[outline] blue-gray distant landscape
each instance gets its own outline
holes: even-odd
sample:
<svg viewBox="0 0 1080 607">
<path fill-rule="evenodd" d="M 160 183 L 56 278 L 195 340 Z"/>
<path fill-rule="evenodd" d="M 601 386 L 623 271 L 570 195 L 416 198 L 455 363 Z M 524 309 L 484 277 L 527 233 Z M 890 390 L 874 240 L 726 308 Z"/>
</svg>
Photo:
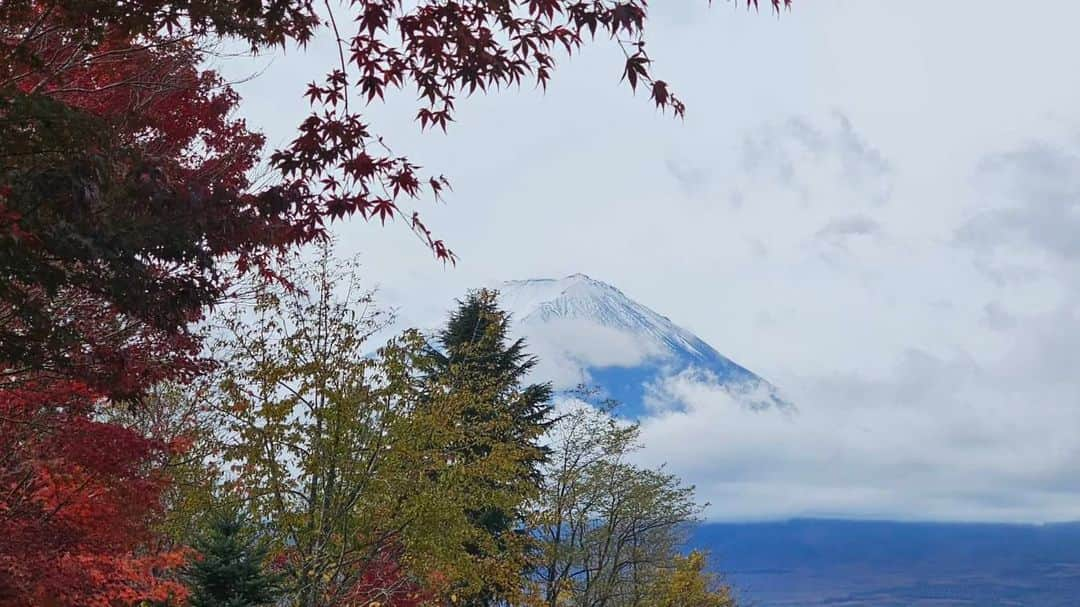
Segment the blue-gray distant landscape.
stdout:
<svg viewBox="0 0 1080 607">
<path fill-rule="evenodd" d="M 761 607 L 1014 607 L 1075 607 L 1080 596 L 1080 524 L 1020 525 L 874 522 L 843 520 L 794 520 L 781 522 L 704 525 L 696 531 L 690 544 L 711 549 L 717 566 L 724 570 L 746 604 Z"/>
</svg>

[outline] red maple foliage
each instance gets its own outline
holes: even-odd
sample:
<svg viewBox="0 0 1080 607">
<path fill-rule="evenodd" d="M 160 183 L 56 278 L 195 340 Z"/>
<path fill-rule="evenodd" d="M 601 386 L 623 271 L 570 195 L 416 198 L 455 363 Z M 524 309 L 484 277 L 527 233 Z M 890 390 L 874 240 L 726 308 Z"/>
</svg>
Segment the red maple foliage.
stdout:
<svg viewBox="0 0 1080 607">
<path fill-rule="evenodd" d="M 228 255 L 242 263 L 266 250 L 307 238 L 288 217 L 287 187 L 280 185 L 249 194 L 249 173 L 257 163 L 264 139 L 231 115 L 239 98 L 214 73 L 196 69 L 202 54 L 190 41 L 140 42 L 108 30 L 90 51 L 69 31 L 50 29 L 46 21 L 34 55 L 46 56 L 56 67 L 35 69 L 38 62 L 8 64 L 0 73 L 0 115 L 10 126 L 0 136 L 7 155 L 0 159 L 0 258 L 5 275 L 0 288 L 0 359 L 39 369 L 66 366 L 73 348 L 81 348 L 87 338 L 55 302 L 59 293 L 94 301 L 154 328 L 180 335 L 205 307 L 220 298 L 223 281 L 218 260 Z"/>
<path fill-rule="evenodd" d="M 183 553 L 150 551 L 148 525 L 159 511 L 158 497 L 165 480 L 158 464 L 167 454 L 170 446 L 150 441 L 124 428 L 94 420 L 103 401 L 101 393 L 75 381 L 24 376 L 17 382 L 6 382 L 0 390 L 0 604 L 17 606 L 89 606 L 112 607 L 185 596 L 184 588 L 158 576 L 163 571 L 183 563 Z"/>
<path fill-rule="evenodd" d="M 685 106 L 664 81 L 652 79 L 644 37 L 648 0 L 471 0 L 460 2 L 423 2 L 407 7 L 398 0 L 351 0 L 352 31 L 342 31 L 327 4 L 327 20 L 339 45 L 339 62 L 322 81 L 309 83 L 305 94 L 313 108 L 300 127 L 300 134 L 287 148 L 273 152 L 271 163 L 285 176 L 305 185 L 314 222 L 356 214 L 381 221 L 406 215 L 400 205 L 403 198 L 416 199 L 426 192 L 437 200 L 449 183 L 444 176 L 420 176 L 417 166 L 404 157 L 394 155 L 355 107 L 384 100 L 388 89 L 414 88 L 421 102 L 415 118 L 423 129 L 434 126 L 446 131 L 459 96 L 532 82 L 546 89 L 560 51 L 571 54 L 601 31 L 623 48 L 626 60 L 622 77 L 634 90 L 643 83 L 658 108 L 671 108 L 675 115 L 684 116 Z M 413 210 L 409 224 L 440 259 L 454 261 L 454 253 L 425 226 Z M 792 0 L 770 0 L 776 12 Z M 758 0 L 747 0 L 747 6 L 758 7 Z"/>
<path fill-rule="evenodd" d="M 120 406 L 121 398 L 133 404 L 149 386 L 164 380 L 185 380 L 201 372 L 194 340 L 152 328 L 119 314 L 116 309 L 82 294 L 63 292 L 50 302 L 84 339 L 78 347 L 66 348 L 63 368 L 27 369 L 5 360 L 0 375 L 0 605 L 101 606 L 136 605 L 139 601 L 183 597 L 186 589 L 160 575 L 185 560 L 182 552 L 158 549 L 150 528 L 161 512 L 161 493 L 170 479 L 164 473 L 169 456 L 186 446 L 181 440 L 172 445 L 147 438 L 132 429 L 103 421 L 108 408 Z"/>
<path fill-rule="evenodd" d="M 364 607 L 419 607 L 431 604 L 435 601 L 436 595 L 430 584 L 426 584 L 412 576 L 401 564 L 404 551 L 401 546 L 390 542 L 365 564 L 363 574 L 343 595 L 342 604 Z"/>
</svg>

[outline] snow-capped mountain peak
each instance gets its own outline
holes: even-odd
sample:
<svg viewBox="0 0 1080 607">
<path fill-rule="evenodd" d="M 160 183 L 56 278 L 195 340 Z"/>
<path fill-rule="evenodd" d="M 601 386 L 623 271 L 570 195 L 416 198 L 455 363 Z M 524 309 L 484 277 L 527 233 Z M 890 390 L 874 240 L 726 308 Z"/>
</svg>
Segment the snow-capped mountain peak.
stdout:
<svg viewBox="0 0 1080 607">
<path fill-rule="evenodd" d="M 638 333 L 675 352 L 683 351 L 702 356 L 700 340 L 662 316 L 630 299 L 615 287 L 581 274 L 574 274 L 562 279 L 546 279 L 508 282 L 503 286 L 504 302 L 512 310 L 520 309 L 516 305 L 524 300 L 533 303 L 534 309 L 523 316 L 517 316 L 519 323 L 529 325 L 547 323 L 557 320 L 578 319 L 588 320 L 609 328 Z"/>
<path fill-rule="evenodd" d="M 754 409 L 791 407 L 771 384 L 722 355 L 705 342 L 666 317 L 629 298 L 617 288 L 583 274 L 574 274 L 561 279 L 536 279 L 505 282 L 498 286 L 503 304 L 513 315 L 515 330 L 526 338 L 541 360 L 540 373 L 554 378 L 555 387 L 569 387 L 581 383 L 597 385 L 614 397 L 628 405 L 631 412 L 641 413 L 649 403 L 649 396 L 664 379 L 681 375 L 706 379 Z"/>
</svg>

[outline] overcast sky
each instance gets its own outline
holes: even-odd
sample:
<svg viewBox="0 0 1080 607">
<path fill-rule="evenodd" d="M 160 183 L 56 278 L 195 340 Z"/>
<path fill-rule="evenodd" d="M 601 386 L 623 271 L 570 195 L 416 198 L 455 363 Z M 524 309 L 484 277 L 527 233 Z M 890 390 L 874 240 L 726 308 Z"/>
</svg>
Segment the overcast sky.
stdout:
<svg viewBox="0 0 1080 607">
<path fill-rule="evenodd" d="M 381 229 L 355 220 L 338 226 L 344 253 L 359 252 L 373 282 L 410 322 L 429 325 L 467 288 L 497 280 L 585 273 L 605 281 L 700 336 L 724 354 L 780 386 L 801 409 L 793 418 L 753 416 L 720 402 L 714 391 L 674 379 L 664 389 L 692 404 L 685 412 L 645 420 L 648 459 L 666 462 L 698 484 L 714 518 L 734 519 L 814 515 L 963 520 L 1040 521 L 1080 519 L 1080 69 L 1080 4 L 1064 0 L 1024 3 L 1002 0 L 798 0 L 790 14 L 750 13 L 723 2 L 654 2 L 648 46 L 657 75 L 671 83 L 689 105 L 685 121 L 672 120 L 619 82 L 621 53 L 602 41 L 562 64 L 545 95 L 528 88 L 462 101 L 450 134 L 419 134 L 411 93 L 370 111 L 375 125 L 398 153 L 450 178 L 454 188 L 445 205 L 419 207 L 432 229 L 461 255 L 457 269 L 442 268 L 402 225 Z M 334 63 L 323 40 L 307 52 L 227 62 L 222 69 L 234 78 L 265 69 L 260 76 L 239 86 L 250 122 L 283 146 L 306 111 L 301 88 Z"/>
</svg>

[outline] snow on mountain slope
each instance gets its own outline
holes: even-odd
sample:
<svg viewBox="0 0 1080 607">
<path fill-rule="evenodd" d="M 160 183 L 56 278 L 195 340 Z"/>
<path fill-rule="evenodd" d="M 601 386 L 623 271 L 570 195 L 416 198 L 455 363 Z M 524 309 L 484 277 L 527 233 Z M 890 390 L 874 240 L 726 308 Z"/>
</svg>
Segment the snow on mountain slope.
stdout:
<svg viewBox="0 0 1080 607">
<path fill-rule="evenodd" d="M 527 338 L 531 350 L 541 357 L 537 375 L 552 380 L 556 388 L 565 389 L 581 384 L 598 386 L 610 396 L 624 403 L 624 413 L 638 418 L 652 409 L 678 406 L 677 398 L 667 386 L 675 378 L 707 385 L 722 390 L 750 409 L 791 408 L 770 383 L 722 355 L 705 342 L 669 319 L 630 299 L 614 287 L 579 273 L 561 279 L 539 279 L 505 282 L 498 286 L 503 306 L 513 314 L 515 332 Z"/>
</svg>

